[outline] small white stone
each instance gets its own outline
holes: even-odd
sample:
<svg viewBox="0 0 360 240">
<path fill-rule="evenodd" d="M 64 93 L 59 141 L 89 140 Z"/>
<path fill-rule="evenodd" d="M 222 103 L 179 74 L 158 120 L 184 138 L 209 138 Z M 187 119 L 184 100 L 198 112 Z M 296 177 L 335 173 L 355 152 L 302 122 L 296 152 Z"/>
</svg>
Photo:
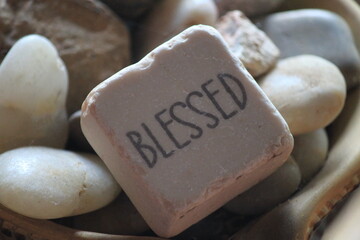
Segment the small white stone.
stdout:
<svg viewBox="0 0 360 240">
<path fill-rule="evenodd" d="M 259 80 L 259 84 L 269 98 L 282 115 L 288 124 L 292 134 L 297 135 L 311 132 L 325 127 L 329 124 L 338 116 L 344 105 L 346 94 L 346 86 L 344 78 L 339 69 L 332 63 L 323 58 L 311 55 L 301 55 L 295 57 L 287 58 L 280 61 L 275 68 Z"/>
<path fill-rule="evenodd" d="M 104 206 L 113 200 L 119 193 L 121 189 L 98 156 L 90 154 L 79 154 L 68 151 L 55 149 L 44 147 L 25 147 L 6 152 L 0 155 L 0 204 L 20 214 L 30 217 L 42 219 L 47 219 L 58 218 L 80 214 L 95 210 Z"/>
<path fill-rule="evenodd" d="M 58 55 L 57 51 L 51 42 L 42 36 L 36 35 L 29 35 L 19 40 L 11 49 L 3 61 L 0 68 L 0 153 L 17 147 L 31 145 L 42 145 L 60 148 L 64 146 L 67 136 L 67 130 L 68 126 L 65 105 L 65 101 L 68 89 L 68 77 L 66 68 L 63 62 Z"/>
</svg>

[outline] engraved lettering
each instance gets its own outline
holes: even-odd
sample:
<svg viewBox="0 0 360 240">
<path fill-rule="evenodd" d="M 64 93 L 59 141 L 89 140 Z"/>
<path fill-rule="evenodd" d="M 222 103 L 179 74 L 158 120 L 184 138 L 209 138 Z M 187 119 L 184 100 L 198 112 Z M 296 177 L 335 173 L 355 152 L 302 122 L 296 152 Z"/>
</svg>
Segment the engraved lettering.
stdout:
<svg viewBox="0 0 360 240">
<path fill-rule="evenodd" d="M 216 76 L 225 91 L 221 93 L 226 93 L 231 97 L 226 100 L 232 99 L 233 103 L 230 102 L 229 106 L 220 104 L 220 90 L 211 88 L 214 82 L 213 78 L 200 85 L 201 90 L 197 91 L 193 91 L 187 94 L 184 101 L 177 101 L 170 105 L 169 110 L 165 109 L 158 112 L 153 116 L 153 120 L 157 121 L 163 131 L 155 133 L 159 136 L 166 136 L 177 149 L 182 149 L 190 145 L 195 140 L 201 138 L 204 134 L 204 129 L 201 124 L 205 124 L 210 129 L 214 129 L 220 125 L 220 118 L 215 114 L 204 111 L 200 108 L 201 104 L 194 104 L 201 98 L 202 103 L 204 102 L 211 103 L 220 114 L 224 120 L 228 120 L 246 108 L 247 102 L 247 93 L 245 87 L 239 79 L 228 73 L 221 73 Z M 130 131 L 125 134 L 150 169 L 156 165 L 161 152 L 162 158 L 170 158 L 175 152 L 175 150 L 166 151 L 149 127 L 144 123 L 140 123 L 148 137 L 152 140 L 153 144 L 143 143 L 143 139 L 141 135 L 138 131 Z M 177 112 L 181 108 L 183 112 L 190 111 L 198 115 L 205 116 L 204 120 L 199 117 L 194 117 L 194 114 L 188 116 L 191 121 L 185 117 Z M 175 131 L 181 134 L 182 138 L 186 139 L 181 142 L 174 135 Z M 224 107 L 236 107 L 232 112 L 225 112 Z M 192 131 L 184 131 L 178 126 L 188 127 Z M 199 124 L 202 119 L 207 122 Z M 189 133 L 188 137 L 183 133 Z M 225 101 L 221 101 L 224 104 Z"/>
<path fill-rule="evenodd" d="M 214 96 L 219 93 L 219 90 L 217 90 L 210 92 L 210 90 L 206 87 L 213 82 L 213 79 L 208 80 L 208 81 L 201 85 L 202 90 L 204 91 L 210 100 L 214 105 L 216 109 L 220 112 L 222 116 L 225 120 L 229 119 L 234 116 L 237 112 L 236 110 L 232 111 L 232 112 L 227 114 L 221 107 L 217 101 Z"/>
<path fill-rule="evenodd" d="M 218 74 L 218 77 L 220 80 L 225 89 L 230 95 L 234 101 L 239 107 L 242 111 L 245 107 L 247 102 L 247 97 L 245 89 L 240 80 L 230 74 L 224 73 L 220 74 Z M 233 81 L 238 85 L 241 91 L 242 97 L 242 99 L 241 102 L 234 92 L 230 87 L 226 81 L 225 78 L 231 79 Z"/>
<path fill-rule="evenodd" d="M 152 146 L 145 144 L 142 143 L 142 138 L 140 134 L 136 131 L 129 131 L 131 132 L 127 132 L 126 136 L 127 136 L 137 151 L 138 151 L 142 158 L 148 166 L 149 168 L 153 168 L 157 161 L 157 155 L 156 151 Z M 151 157 L 147 157 L 149 156 L 144 152 L 146 149 L 151 155 Z"/>
<path fill-rule="evenodd" d="M 172 119 L 173 119 L 177 122 L 185 126 L 187 126 L 197 131 L 197 134 L 192 134 L 189 136 L 193 139 L 196 139 L 201 137 L 203 132 L 201 128 L 198 126 L 192 123 L 179 118 L 179 117 L 175 115 L 174 110 L 174 108 L 178 106 L 184 108 L 184 109 L 188 107 L 187 106 L 185 103 L 181 102 L 176 102 L 170 107 L 169 112 Z M 190 142 L 191 141 L 187 141 L 189 145 Z"/>
<path fill-rule="evenodd" d="M 165 121 L 162 118 L 161 120 L 161 115 L 163 115 L 166 111 L 166 109 L 163 109 L 163 110 L 156 114 L 155 113 L 155 118 L 159 123 L 160 125 L 166 133 L 170 139 L 175 145 L 178 149 L 181 149 L 188 145 L 190 142 L 191 141 L 187 141 L 182 144 L 178 142 L 178 141 L 174 136 L 173 134 L 168 127 L 173 121 L 172 119 Z"/>
<path fill-rule="evenodd" d="M 212 129 L 218 126 L 219 122 L 219 119 L 214 115 L 210 113 L 202 111 L 197 108 L 191 103 L 191 99 L 193 96 L 202 97 L 203 97 L 203 94 L 201 92 L 197 91 L 192 91 L 194 92 L 189 93 L 186 98 L 186 103 L 190 110 L 191 110 L 194 112 L 207 117 L 213 120 L 214 121 L 212 124 L 208 123 L 206 125 L 207 127 Z"/>
<path fill-rule="evenodd" d="M 146 132 L 147 134 L 152 140 L 156 146 L 159 151 L 161 152 L 163 157 L 166 158 L 170 157 L 174 152 L 174 150 L 169 151 L 171 152 L 166 152 L 159 142 L 148 127 L 145 123 L 142 123 L 141 125 Z"/>
</svg>

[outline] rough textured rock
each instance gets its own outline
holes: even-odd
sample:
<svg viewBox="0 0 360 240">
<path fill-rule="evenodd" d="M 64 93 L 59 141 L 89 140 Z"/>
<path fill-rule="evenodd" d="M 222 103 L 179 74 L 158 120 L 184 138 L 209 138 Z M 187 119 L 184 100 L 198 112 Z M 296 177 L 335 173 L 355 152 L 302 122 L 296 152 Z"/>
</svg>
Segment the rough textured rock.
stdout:
<svg viewBox="0 0 360 240">
<path fill-rule="evenodd" d="M 53 44 L 47 39 L 38 35 L 29 35 L 19 40 L 11 49 L 0 66 L 0 153 L 14 148 L 31 145 L 40 145 L 60 148 L 64 147 L 68 131 L 68 124 L 65 103 L 68 87 L 68 77 L 66 68 Z"/>
<path fill-rule="evenodd" d="M 137 235 L 142 233 L 149 229 L 148 226 L 134 206 L 128 198 L 123 192 L 117 199 L 107 206 L 103 208 L 93 212 L 73 217 L 73 227 L 77 229 L 95 232 L 114 234 L 133 235 Z"/>
<path fill-rule="evenodd" d="M 274 44 L 266 35 L 266 34 L 255 26 L 242 12 L 235 10 L 228 13 L 219 19 L 216 24 L 216 28 L 222 35 L 229 46 L 233 54 L 239 58 L 252 76 L 256 77 L 264 73 L 274 66 L 280 54 L 279 49 Z"/>
<path fill-rule="evenodd" d="M 80 123 L 81 111 L 79 110 L 72 114 L 69 119 L 69 135 L 68 139 L 67 148 L 77 151 L 88 152 L 94 152 L 94 151 L 91 146 L 88 142 L 83 133 L 81 129 Z"/>
<path fill-rule="evenodd" d="M 3 56 L 10 47 L 21 37 L 31 33 L 35 33 L 43 35 L 50 39 L 57 48 L 68 69 L 69 75 L 69 93 L 67 103 L 67 109 L 70 114 L 81 108 L 82 103 L 89 91 L 99 83 L 129 64 L 129 38 L 127 30 L 124 24 L 111 12 L 101 3 L 91 0 L 70 0 L 54 1 L 32 0 L 0 0 L 0 45 Z"/>
<path fill-rule="evenodd" d="M 282 166 L 271 175 L 247 191 L 239 195 L 225 205 L 224 204 L 224 208 L 232 212 L 243 215 L 257 215 L 262 213 L 273 208 L 290 197 L 297 189 L 300 183 L 301 179 L 301 173 L 299 168 L 297 164 L 291 156 Z"/>
<path fill-rule="evenodd" d="M 302 177 L 302 181 L 305 183 L 309 181 L 320 169 L 323 165 L 326 159 L 328 151 L 328 139 L 326 131 L 324 129 L 320 129 L 313 132 L 307 134 L 299 135 L 294 138 L 294 148 L 292 154 L 300 169 Z"/>
<path fill-rule="evenodd" d="M 117 196 L 121 189 L 98 156 L 90 154 L 79 154 L 63 150 L 59 150 L 43 147 L 25 147 L 9 151 L 0 155 L 0 204 L 22 215 L 34 218 L 45 219 L 58 218 L 80 214 L 95 210 L 104 206 L 113 200 Z"/>
<path fill-rule="evenodd" d="M 295 57 L 287 58 L 280 61 L 275 68 L 259 80 L 259 84 L 269 98 L 282 115 L 288 124 L 293 135 L 297 135 L 311 132 L 326 126 L 336 118 L 344 106 L 346 91 L 345 80 L 338 68 L 330 62 L 320 57 L 309 55 L 302 55 Z"/>
<path fill-rule="evenodd" d="M 219 12 L 220 16 L 224 14 L 229 11 L 236 10 L 241 10 L 246 16 L 251 17 L 257 16 L 268 13 L 274 10 L 279 7 L 279 5 L 285 0 L 213 0 L 216 4 L 219 10 Z"/>
<path fill-rule="evenodd" d="M 105 4 L 109 6 L 112 10 L 120 16 L 127 19 L 133 19 L 138 17 L 144 14 L 149 8 L 153 6 L 156 1 L 157 0 L 102 0 Z"/>
<path fill-rule="evenodd" d="M 277 47 L 279 47 L 281 54 L 281 58 L 285 58 L 298 55 L 305 54 L 317 55 L 330 61 L 339 67 L 343 74 L 347 83 L 347 87 L 350 88 L 360 83 L 360 58 L 354 43 L 350 28 L 342 18 L 336 14 L 328 11 L 315 9 L 307 9 L 303 10 L 296 10 L 272 14 L 265 18 L 261 23 L 261 27 L 265 32 L 274 42 Z"/>
<path fill-rule="evenodd" d="M 147 54 L 156 47 L 187 28 L 193 25 L 202 24 L 213 26 L 217 20 L 218 14 L 215 4 L 210 0 L 167 0 L 159 2 L 156 7 L 152 9 L 139 25 L 140 26 L 135 34 L 134 50 L 137 61 Z"/>
</svg>

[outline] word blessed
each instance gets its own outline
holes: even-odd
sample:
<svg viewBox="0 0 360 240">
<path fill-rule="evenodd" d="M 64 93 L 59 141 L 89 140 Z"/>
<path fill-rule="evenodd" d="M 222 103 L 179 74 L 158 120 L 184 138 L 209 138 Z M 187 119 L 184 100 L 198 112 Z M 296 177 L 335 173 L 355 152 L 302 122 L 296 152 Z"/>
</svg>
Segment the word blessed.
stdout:
<svg viewBox="0 0 360 240">
<path fill-rule="evenodd" d="M 210 121 L 206 124 L 206 128 L 213 129 L 219 126 L 220 119 L 218 115 L 210 112 L 206 112 L 193 104 L 200 100 L 205 100 L 221 115 L 222 119 L 227 120 L 233 117 L 241 110 L 245 109 L 247 101 L 247 95 L 244 87 L 240 80 L 228 73 L 217 74 L 217 78 L 220 84 L 215 84 L 216 80 L 210 79 L 201 85 L 201 91 L 193 91 L 188 94 L 184 101 L 178 101 L 174 103 L 169 107 L 158 112 L 153 116 L 163 131 L 157 134 L 165 134 L 177 149 L 182 149 L 190 145 L 193 140 L 200 138 L 203 134 L 204 129 L 199 126 L 199 123 L 195 122 L 193 116 L 191 121 L 183 116 L 182 118 L 176 114 L 176 109 L 182 108 L 184 110 L 192 112 L 190 113 L 204 116 L 199 120 L 204 119 Z M 153 168 L 157 162 L 159 153 L 165 158 L 168 158 L 174 154 L 175 150 L 166 151 L 159 141 L 152 130 L 145 123 L 141 123 L 141 126 L 151 143 L 143 143 L 143 137 L 139 131 L 128 131 L 126 135 L 149 168 Z M 171 129 L 170 125 L 174 127 L 174 123 L 192 130 L 186 141 L 180 142 Z M 235 104 L 236 109 L 226 112 L 224 108 L 227 107 L 218 95 L 222 90 Z M 226 102 L 227 105 L 234 105 Z M 236 91 L 234 87 L 238 88 Z"/>
</svg>

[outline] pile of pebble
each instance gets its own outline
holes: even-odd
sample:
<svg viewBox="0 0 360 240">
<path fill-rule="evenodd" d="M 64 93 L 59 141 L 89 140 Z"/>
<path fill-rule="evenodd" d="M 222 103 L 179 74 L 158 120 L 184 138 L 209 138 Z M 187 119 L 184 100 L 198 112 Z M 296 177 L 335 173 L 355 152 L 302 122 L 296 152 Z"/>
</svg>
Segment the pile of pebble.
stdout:
<svg viewBox="0 0 360 240">
<path fill-rule="evenodd" d="M 355 1 L 349 0 L 290 0 L 162 0 L 106 0 L 101 1 L 89 0 L 37 1 L 31 0 L 15 2 L 7 1 L 0 5 L 1 52 L 0 79 L 0 204 L 25 216 L 42 219 L 54 219 L 72 216 L 70 226 L 78 229 L 115 234 L 148 235 L 153 234 L 110 173 L 83 136 L 80 126 L 81 104 L 90 90 L 104 80 L 131 63 L 139 60 L 154 48 L 192 25 L 203 24 L 212 26 L 220 32 L 235 56 L 239 58 L 287 122 L 295 141 L 293 153 L 286 163 L 269 177 L 228 203 L 224 207 L 174 239 L 227 239 L 250 221 L 266 213 L 285 201 L 308 184 L 321 169 L 329 155 L 329 140 L 326 128 L 337 118 L 344 107 L 347 93 L 356 102 L 360 80 L 360 9 Z M 340 138 L 335 126 L 331 140 Z M 254 239 L 242 236 L 240 231 L 233 239 Z"/>
</svg>

